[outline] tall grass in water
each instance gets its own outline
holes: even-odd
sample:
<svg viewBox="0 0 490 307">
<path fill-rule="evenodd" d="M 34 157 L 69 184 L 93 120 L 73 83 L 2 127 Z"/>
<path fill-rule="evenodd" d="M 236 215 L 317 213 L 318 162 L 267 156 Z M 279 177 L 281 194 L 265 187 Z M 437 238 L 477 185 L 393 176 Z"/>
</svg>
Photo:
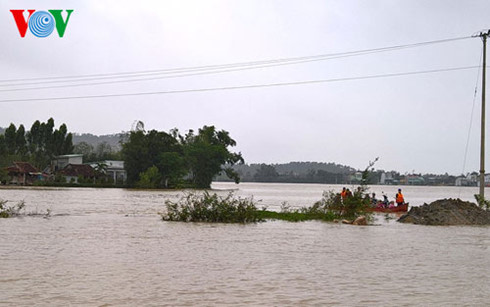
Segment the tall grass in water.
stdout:
<svg viewBox="0 0 490 307">
<path fill-rule="evenodd" d="M 190 192 L 185 194 L 176 202 L 168 200 L 165 202 L 166 206 L 166 212 L 159 214 L 164 221 L 197 222 L 222 223 L 252 223 L 264 221 L 268 219 L 283 220 L 295 222 L 299 221 L 316 220 L 331 221 L 342 216 L 336 211 L 332 210 L 331 205 L 333 201 L 334 193 L 324 194 L 324 198 L 313 205 L 309 207 L 304 207 L 296 209 L 292 209 L 284 202 L 280 212 L 268 211 L 264 208 L 259 210 L 253 198 L 240 198 L 231 193 L 224 197 L 219 196 L 215 193 L 211 195 L 208 191 L 200 194 Z"/>
<path fill-rule="evenodd" d="M 20 215 L 22 210 L 24 209 L 25 205 L 24 201 L 20 201 L 20 202 L 13 206 L 8 206 L 7 203 L 9 201 L 0 200 L 0 218 L 7 218 L 11 217 L 18 216 Z"/>
<path fill-rule="evenodd" d="M 197 222 L 226 223 L 252 223 L 261 221 L 253 198 L 245 198 L 235 197 L 233 193 L 230 193 L 225 197 L 218 196 L 216 193 L 212 194 L 205 192 L 203 194 L 189 193 L 184 194 L 176 203 L 169 200 L 165 202 L 167 211 L 160 214 L 163 220 L 168 221 Z"/>
</svg>

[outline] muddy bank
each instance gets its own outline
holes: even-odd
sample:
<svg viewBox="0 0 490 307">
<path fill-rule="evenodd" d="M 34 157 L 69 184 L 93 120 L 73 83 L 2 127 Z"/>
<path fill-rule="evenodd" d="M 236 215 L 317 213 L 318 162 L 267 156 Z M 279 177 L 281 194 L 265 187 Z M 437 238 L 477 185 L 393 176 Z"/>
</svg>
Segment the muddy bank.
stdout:
<svg viewBox="0 0 490 307">
<path fill-rule="evenodd" d="M 441 199 L 433 202 L 429 204 L 425 204 L 420 207 L 412 207 L 409 212 L 398 219 L 398 222 L 425 225 L 490 225 L 490 211 L 483 210 L 475 204 L 470 202 L 466 202 L 459 199 Z"/>
</svg>

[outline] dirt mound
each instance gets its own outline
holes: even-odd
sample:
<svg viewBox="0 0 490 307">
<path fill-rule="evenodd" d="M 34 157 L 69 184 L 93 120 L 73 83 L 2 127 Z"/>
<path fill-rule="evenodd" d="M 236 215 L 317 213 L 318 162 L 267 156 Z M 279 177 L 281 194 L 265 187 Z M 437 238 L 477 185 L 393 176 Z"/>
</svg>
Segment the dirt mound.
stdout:
<svg viewBox="0 0 490 307">
<path fill-rule="evenodd" d="M 466 202 L 459 199 L 444 199 L 435 201 L 430 204 L 425 204 L 420 207 L 412 207 L 409 212 L 398 219 L 399 222 L 426 225 L 490 225 L 490 212 L 480 208 L 475 204 L 470 202 Z"/>
</svg>

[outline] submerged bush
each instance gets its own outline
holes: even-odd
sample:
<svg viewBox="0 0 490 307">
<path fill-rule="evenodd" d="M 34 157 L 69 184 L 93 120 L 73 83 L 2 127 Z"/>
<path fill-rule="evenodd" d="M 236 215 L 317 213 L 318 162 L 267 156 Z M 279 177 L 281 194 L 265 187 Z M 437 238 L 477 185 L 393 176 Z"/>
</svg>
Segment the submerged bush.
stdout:
<svg viewBox="0 0 490 307">
<path fill-rule="evenodd" d="M 340 216 L 336 212 L 331 211 L 324 205 L 320 202 L 316 202 L 315 204 L 309 207 L 305 207 L 294 209 L 290 208 L 290 207 L 286 202 L 281 205 L 281 212 L 268 211 L 264 210 L 258 212 L 259 216 L 263 219 L 271 219 L 284 220 L 294 222 L 311 220 L 315 220 L 332 221 Z"/>
<path fill-rule="evenodd" d="M 487 210 L 490 210 L 490 201 L 485 199 L 485 198 L 478 194 L 475 194 L 474 196 L 480 208 Z"/>
<path fill-rule="evenodd" d="M 0 201 L 0 218 L 7 218 L 16 216 L 20 215 L 22 210 L 24 209 L 25 205 L 24 201 L 20 201 L 20 202 L 13 206 L 9 206 L 7 205 L 7 201 L 1 200 Z"/>
<path fill-rule="evenodd" d="M 370 206 L 371 202 L 369 198 L 365 196 L 366 189 L 362 186 L 357 188 L 352 196 L 347 197 L 342 200 L 341 195 L 332 191 L 324 191 L 322 199 L 315 204 L 324 210 L 334 213 L 340 217 L 349 218 L 355 218 L 362 215 L 366 215 Z"/>
<path fill-rule="evenodd" d="M 261 221 L 253 198 L 243 198 L 237 197 L 231 192 L 225 197 L 218 196 L 216 193 L 212 194 L 205 192 L 203 194 L 189 193 L 184 194 L 176 203 L 169 200 L 165 202 L 167 211 L 160 214 L 163 220 L 168 221 L 198 222 L 233 223 L 252 223 Z"/>
</svg>

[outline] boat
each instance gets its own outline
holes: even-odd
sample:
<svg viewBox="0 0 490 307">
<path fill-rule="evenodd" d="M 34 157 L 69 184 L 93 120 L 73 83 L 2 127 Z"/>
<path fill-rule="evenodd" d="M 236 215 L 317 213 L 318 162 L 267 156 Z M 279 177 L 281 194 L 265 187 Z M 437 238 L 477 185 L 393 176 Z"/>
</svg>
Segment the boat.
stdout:
<svg viewBox="0 0 490 307">
<path fill-rule="evenodd" d="M 405 204 L 399 206 L 389 207 L 378 206 L 370 208 L 366 211 L 370 212 L 389 213 L 404 213 L 408 211 L 408 207 L 409 203 L 405 203 Z"/>
</svg>

